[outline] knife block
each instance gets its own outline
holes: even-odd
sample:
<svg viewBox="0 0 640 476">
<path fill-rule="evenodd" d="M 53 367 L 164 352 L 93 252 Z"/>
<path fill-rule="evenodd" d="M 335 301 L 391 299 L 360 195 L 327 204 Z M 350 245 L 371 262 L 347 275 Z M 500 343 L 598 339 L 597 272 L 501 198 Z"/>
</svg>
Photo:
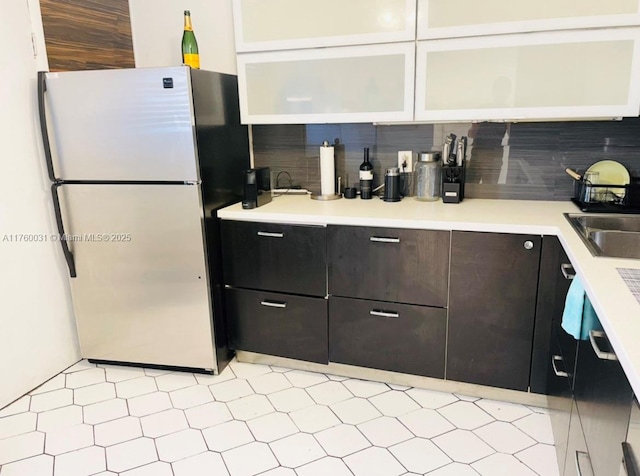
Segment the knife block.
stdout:
<svg viewBox="0 0 640 476">
<path fill-rule="evenodd" d="M 442 180 L 442 199 L 443 203 L 460 203 L 464 198 L 465 169 L 464 164 L 461 166 L 449 166 L 447 165 L 443 167 Z"/>
</svg>

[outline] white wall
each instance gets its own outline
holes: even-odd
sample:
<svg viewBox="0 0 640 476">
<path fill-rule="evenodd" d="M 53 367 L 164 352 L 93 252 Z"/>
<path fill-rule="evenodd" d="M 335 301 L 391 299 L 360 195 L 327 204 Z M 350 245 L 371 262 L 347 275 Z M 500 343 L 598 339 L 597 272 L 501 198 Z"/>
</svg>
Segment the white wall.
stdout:
<svg viewBox="0 0 640 476">
<path fill-rule="evenodd" d="M 183 10 L 190 10 L 194 30 L 199 48 L 201 69 L 236 74 L 236 66 L 234 32 L 231 0 L 129 0 L 135 62 L 137 67 L 181 65 L 182 61 L 181 56 L 181 41 L 183 30 Z"/>
<path fill-rule="evenodd" d="M 4 72 L 0 86 L 0 392 L 0 408 L 24 394 L 78 360 L 80 356 L 70 296 L 67 269 L 58 245 L 50 242 L 40 243 L 7 242 L 13 234 L 37 234 L 48 237 L 56 231 L 49 187 L 40 138 L 37 111 L 36 76 L 38 68 L 47 67 L 38 0 L 12 0 L 0 2 L 0 71 Z M 38 55 L 34 57 L 31 34 L 33 28 Z"/>
</svg>

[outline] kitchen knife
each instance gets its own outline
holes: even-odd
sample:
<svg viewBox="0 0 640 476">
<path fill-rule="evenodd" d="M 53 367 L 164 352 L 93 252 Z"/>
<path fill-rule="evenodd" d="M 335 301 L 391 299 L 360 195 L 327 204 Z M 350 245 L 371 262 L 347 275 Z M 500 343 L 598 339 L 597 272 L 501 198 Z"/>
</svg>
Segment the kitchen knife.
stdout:
<svg viewBox="0 0 640 476">
<path fill-rule="evenodd" d="M 459 139 L 457 146 L 457 151 L 456 158 L 457 166 L 460 167 L 463 165 L 463 161 L 464 161 L 466 157 L 467 139 L 467 138 L 468 137 L 464 136 Z"/>
<path fill-rule="evenodd" d="M 456 164 L 455 157 L 455 148 L 456 134 L 450 133 L 447 137 L 444 144 L 443 149 L 443 160 L 447 162 L 445 163 L 450 166 L 454 166 Z"/>
</svg>

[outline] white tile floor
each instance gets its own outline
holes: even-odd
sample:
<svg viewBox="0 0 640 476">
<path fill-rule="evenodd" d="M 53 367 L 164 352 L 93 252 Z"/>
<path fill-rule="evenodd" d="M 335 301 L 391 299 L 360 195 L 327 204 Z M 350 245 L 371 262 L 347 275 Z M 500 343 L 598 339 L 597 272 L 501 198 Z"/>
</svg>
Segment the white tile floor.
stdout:
<svg viewBox="0 0 640 476">
<path fill-rule="evenodd" d="M 549 417 L 545 410 L 527 406 L 276 367 L 233 362 L 219 377 L 145 369 L 94 365 L 83 360 L 0 412 L 0 476 L 87 476 L 91 475 L 154 476 L 343 476 L 393 476 L 423 474 L 434 476 L 558 476 Z"/>
</svg>

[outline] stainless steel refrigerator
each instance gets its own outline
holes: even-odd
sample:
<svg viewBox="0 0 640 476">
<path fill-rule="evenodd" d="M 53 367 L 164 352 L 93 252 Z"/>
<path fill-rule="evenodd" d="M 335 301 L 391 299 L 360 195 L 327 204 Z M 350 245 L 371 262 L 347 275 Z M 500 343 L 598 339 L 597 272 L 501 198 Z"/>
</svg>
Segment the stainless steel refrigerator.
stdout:
<svg viewBox="0 0 640 476">
<path fill-rule="evenodd" d="M 72 296 L 82 356 L 94 361 L 219 371 L 229 359 L 223 313 L 220 239 L 216 209 L 242 200 L 241 170 L 249 168 L 248 129 L 240 124 L 236 76 L 181 67 L 47 73 L 39 74 L 40 119 L 61 249 L 68 264 Z"/>
</svg>

